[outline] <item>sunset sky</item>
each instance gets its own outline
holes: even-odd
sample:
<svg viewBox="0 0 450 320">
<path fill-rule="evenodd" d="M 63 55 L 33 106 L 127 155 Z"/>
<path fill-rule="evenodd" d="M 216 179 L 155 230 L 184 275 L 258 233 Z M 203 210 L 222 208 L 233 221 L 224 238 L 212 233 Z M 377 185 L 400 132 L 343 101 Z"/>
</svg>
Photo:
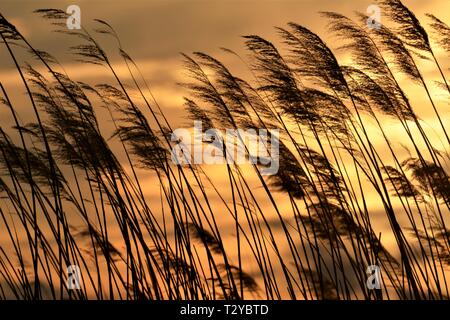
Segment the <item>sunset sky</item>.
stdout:
<svg viewBox="0 0 450 320">
<path fill-rule="evenodd" d="M 63 66 L 68 75 L 75 80 L 91 84 L 104 83 L 114 83 L 112 76 L 105 68 L 75 61 L 75 57 L 69 53 L 70 46 L 79 44 L 79 39 L 71 38 L 66 35 L 52 32 L 53 26 L 32 11 L 41 8 L 59 8 L 65 10 L 69 5 L 76 4 L 81 8 L 81 22 L 83 27 L 92 32 L 98 25 L 92 19 L 103 19 L 115 28 L 124 49 L 136 62 L 145 79 L 150 85 L 153 94 L 174 128 L 191 126 L 183 107 L 183 98 L 189 93 L 179 84 L 187 80 L 180 53 L 205 52 L 223 62 L 235 75 L 252 81 L 252 75 L 245 64 L 233 55 L 224 52 L 221 48 L 228 48 L 240 54 L 248 64 L 252 63 L 251 56 L 246 52 L 242 35 L 258 35 L 273 42 L 284 52 L 282 43 L 274 27 L 283 27 L 289 22 L 296 22 L 319 34 L 333 51 L 342 44 L 326 30 L 326 19 L 320 16 L 319 11 L 334 11 L 350 16 L 356 11 L 365 13 L 372 1 L 368 0 L 241 0 L 185 0 L 162 0 L 92 1 L 0 0 L 0 11 L 36 48 L 44 50 L 55 56 Z M 0 45 L 0 80 L 16 106 L 21 120 L 25 123 L 34 120 L 23 86 L 6 49 Z M 438 149 L 442 146 L 442 138 L 429 102 L 421 86 L 411 84 L 400 76 L 399 80 L 419 116 L 424 122 L 425 128 Z M 450 0 L 403 0 L 416 15 L 426 27 L 429 21 L 424 14 L 431 13 L 448 23 L 450 19 Z M 440 77 L 433 62 L 422 62 L 418 65 L 436 98 L 437 106 L 442 112 L 445 126 L 450 127 L 450 112 L 448 96 L 434 85 Z M 105 35 L 95 35 L 96 39 L 104 46 L 121 78 L 131 82 L 130 77 L 118 52 L 115 40 Z M 387 135 L 395 141 L 393 147 L 401 159 L 408 155 L 403 145 L 405 135 L 400 124 L 386 117 L 383 123 Z M 383 240 L 388 248 L 395 242 L 386 220 L 376 218 L 382 205 L 377 198 L 371 198 L 369 194 L 366 200 L 374 215 L 374 229 L 385 232 Z M 152 200 L 158 201 L 160 189 L 155 187 L 157 180 L 154 175 L 141 172 L 145 194 Z M 221 192 L 225 198 L 230 196 L 230 190 L 226 188 L 228 177 L 224 168 L 209 167 L 205 169 L 216 181 L 219 186 L 222 181 L 225 186 Z M 450 59 L 443 50 L 436 49 L 436 57 L 449 76 Z M 11 118 L 8 110 L 0 107 L 0 127 L 11 130 Z M 29 62 L 38 66 L 37 70 L 46 70 L 20 48 L 16 48 L 22 64 Z M 107 133 L 112 132 L 112 124 L 109 118 L 99 110 L 100 125 Z M 382 156 L 388 157 L 388 151 L 382 138 L 374 138 L 373 143 Z M 226 240 L 234 241 L 233 220 L 227 219 L 228 227 Z M 334 51 L 342 65 L 351 62 L 345 52 Z M 280 194 L 280 209 L 289 210 L 290 201 Z M 268 199 L 262 198 L 260 205 L 270 207 Z M 367 118 L 367 128 L 375 127 L 374 121 Z M 111 145 L 118 147 L 118 142 L 111 141 Z M 249 273 L 257 268 L 251 264 Z M 256 177 L 249 177 L 249 181 L 256 181 Z M 399 221 L 406 221 L 406 217 L 400 217 Z M 350 175 L 354 173 L 350 167 Z"/>
<path fill-rule="evenodd" d="M 220 0 L 202 1 L 160 0 L 142 1 L 138 0 L 122 1 L 52 1 L 2 0 L 1 11 L 38 48 L 44 49 L 58 58 L 66 68 L 70 76 L 82 81 L 100 82 L 105 81 L 105 74 L 89 65 L 70 68 L 71 64 L 75 63 L 73 56 L 67 54 L 69 46 L 74 45 L 66 36 L 50 32 L 49 22 L 42 21 L 33 11 L 39 8 L 59 8 L 64 9 L 71 4 L 78 4 L 81 9 L 81 18 L 83 26 L 89 30 L 99 26 L 91 21 L 97 19 L 105 20 L 115 28 L 120 37 L 124 49 L 135 59 L 158 100 L 165 109 L 174 110 L 169 114 L 175 121 L 181 109 L 183 92 L 176 82 L 183 81 L 183 72 L 180 53 L 205 52 L 219 59 L 239 75 L 248 75 L 246 68 L 239 60 L 221 51 L 221 47 L 232 49 L 245 57 L 246 53 L 241 36 L 256 34 L 277 44 L 279 40 L 274 27 L 283 26 L 292 21 L 304 25 L 320 35 L 332 49 L 341 45 L 326 30 L 326 21 L 318 15 L 320 11 L 334 11 L 351 16 L 354 11 L 364 12 L 373 1 L 361 0 L 341 0 L 337 1 L 317 0 L 282 0 L 242 1 Z M 427 21 L 424 13 L 431 13 L 445 21 L 450 20 L 450 2 L 439 0 L 422 1 L 418 0 L 406 0 L 405 2 L 426 25 Z M 10 75 L 15 73 L 4 50 L 0 50 L 0 72 L 3 81 L 7 87 L 15 81 Z M 102 45 L 115 45 L 109 38 L 100 36 Z M 443 52 L 437 52 L 443 64 L 449 66 L 448 60 Z M 120 62 L 118 56 L 114 60 Z M 430 70 L 435 70 L 431 64 Z"/>
<path fill-rule="evenodd" d="M 77 62 L 75 57 L 69 53 L 69 47 L 81 43 L 78 39 L 53 32 L 55 28 L 32 11 L 41 8 L 58 8 L 63 9 L 72 4 L 78 4 L 81 10 L 81 20 L 83 27 L 92 32 L 100 26 L 92 19 L 102 19 L 111 24 L 119 35 L 123 48 L 137 63 L 145 79 L 150 85 L 152 92 L 174 127 L 192 127 L 191 121 L 187 120 L 183 105 L 183 98 L 189 93 L 179 84 L 188 81 L 180 53 L 205 52 L 220 60 L 236 75 L 251 81 L 253 77 L 247 68 L 252 62 L 241 36 L 256 34 L 274 43 L 282 53 L 286 51 L 274 27 L 283 27 L 289 22 L 295 22 L 305 26 L 322 37 L 331 49 L 337 49 L 342 43 L 326 29 L 327 21 L 319 15 L 320 11 L 335 11 L 352 17 L 355 11 L 365 12 L 372 1 L 360 0 L 341 0 L 337 1 L 317 0 L 288 0 L 236 1 L 224 0 L 200 1 L 156 0 L 148 1 L 132 0 L 125 3 L 121 1 L 24 1 L 2 0 L 1 11 L 4 16 L 11 20 L 36 48 L 43 49 L 56 57 L 70 77 L 90 84 L 114 82 L 110 74 L 105 68 Z M 433 130 L 438 124 L 423 88 L 405 81 L 403 87 L 418 115 L 425 121 L 431 137 L 441 144 Z M 425 27 L 429 21 L 424 13 L 432 13 L 444 21 L 450 21 L 450 2 L 439 0 L 422 1 L 418 0 L 406 0 L 405 4 L 411 8 Z M 26 102 L 23 88 L 17 88 L 18 75 L 5 49 L 0 51 L 0 79 L 14 100 Z M 106 48 L 112 62 L 122 78 L 130 81 L 129 75 L 118 52 L 115 40 L 108 36 L 96 35 L 100 43 Z M 445 93 L 436 88 L 434 81 L 441 79 L 433 63 L 419 61 L 419 65 L 434 95 L 445 97 Z M 404 131 L 397 122 L 386 118 L 384 124 L 393 138 Z M 436 48 L 437 59 L 445 69 L 450 68 L 450 60 L 444 51 Z M 341 64 L 351 63 L 344 51 L 334 50 Z M 234 56 L 224 52 L 221 48 L 229 48 L 241 55 L 246 61 L 247 65 Z M 445 112 L 448 100 L 437 100 L 437 106 Z M 32 113 L 20 109 L 20 114 L 25 121 Z M 0 126 L 10 121 L 5 117 L 0 117 Z M 23 62 L 35 62 L 30 56 L 24 56 Z M 0 115 L 7 114 L 8 110 L 2 109 Z M 450 123 L 450 117 L 444 117 L 445 122 Z M 400 153 L 404 152 L 401 146 L 397 145 Z M 37 70 L 45 70 L 38 65 Z"/>
</svg>

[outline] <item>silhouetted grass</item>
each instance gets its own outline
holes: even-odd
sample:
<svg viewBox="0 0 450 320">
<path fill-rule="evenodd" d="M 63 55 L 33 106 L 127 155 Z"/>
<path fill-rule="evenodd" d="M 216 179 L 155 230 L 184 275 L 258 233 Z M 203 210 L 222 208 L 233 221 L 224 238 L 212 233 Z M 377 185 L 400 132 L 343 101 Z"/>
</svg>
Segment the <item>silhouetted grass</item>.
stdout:
<svg viewBox="0 0 450 320">
<path fill-rule="evenodd" d="M 26 91 L 27 106 L 16 104 L 0 82 L 2 105 L 10 111 L 11 128 L 0 128 L 0 225 L 9 242 L 0 247 L 0 297 L 23 299 L 284 299 L 448 299 L 448 286 L 450 233 L 447 226 L 450 206 L 449 157 L 445 110 L 441 110 L 417 62 L 421 59 L 432 60 L 442 78 L 441 89 L 450 91 L 426 30 L 414 14 L 398 0 L 379 1 L 391 19 L 390 24 L 369 30 L 361 13 L 354 20 L 334 12 L 321 13 L 329 22 L 329 30 L 344 41 L 340 49 L 353 55 L 353 66 L 343 65 L 320 36 L 295 22 L 277 29 L 281 40 L 279 46 L 254 34 L 243 38 L 251 59 L 249 64 L 232 50 L 223 49 L 236 57 L 251 71 L 253 79 L 240 79 L 216 58 L 197 52 L 183 57 L 190 82 L 182 84 L 191 95 L 185 98 L 189 118 L 202 121 L 205 129 L 279 129 L 280 169 L 274 176 L 263 176 L 263 164 L 243 165 L 234 162 L 224 165 L 227 184 L 218 184 L 201 164 L 174 165 L 170 159 L 172 127 L 130 55 L 126 53 L 115 30 L 106 22 L 99 19 L 96 34 L 110 35 L 117 41 L 118 51 L 129 73 L 129 81 L 121 79 L 107 52 L 87 30 L 66 30 L 64 11 L 53 9 L 36 10 L 63 33 L 82 43 L 70 48 L 80 62 L 105 66 L 115 83 L 86 84 L 71 79 L 54 56 L 35 48 L 6 18 L 0 15 L 0 36 L 20 79 L 15 90 Z M 434 111 L 442 146 L 435 146 L 398 80 L 405 75 L 412 85 L 419 85 Z M 440 48 L 449 51 L 449 25 L 429 14 Z M 382 290 L 368 290 L 366 268 L 374 264 L 382 267 Z M 66 266 L 77 265 L 81 268 L 81 289 L 71 291 L 67 286 Z M 395 141 L 389 135 L 385 118 L 398 124 L 409 141 Z M 152 173 L 152 194 L 160 193 L 157 202 L 144 194 L 142 173 Z M 202 142 L 227 154 L 227 145 L 220 139 Z M 34 114 L 32 123 L 22 123 L 19 110 Z M 379 218 L 389 228 L 388 235 L 376 231 Z M 114 125 L 113 133 L 106 133 L 101 123 L 108 120 Z M 248 158 L 254 156 L 241 136 L 237 135 Z M 33 65 L 19 59 L 25 50 L 34 60 Z M 406 158 L 398 150 L 399 143 L 409 152 Z M 111 141 L 122 148 L 111 148 Z M 374 201 L 380 205 L 375 214 Z M 390 245 L 385 237 L 395 239 Z"/>
</svg>

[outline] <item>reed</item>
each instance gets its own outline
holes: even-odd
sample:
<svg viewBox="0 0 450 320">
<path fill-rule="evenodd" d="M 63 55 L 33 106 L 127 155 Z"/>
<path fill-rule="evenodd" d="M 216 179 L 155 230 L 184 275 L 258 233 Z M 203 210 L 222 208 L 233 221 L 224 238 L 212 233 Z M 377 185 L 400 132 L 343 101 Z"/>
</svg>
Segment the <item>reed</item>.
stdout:
<svg viewBox="0 0 450 320">
<path fill-rule="evenodd" d="M 437 41 L 432 41 L 418 17 L 398 0 L 381 0 L 380 4 L 391 20 L 377 29 L 367 29 L 365 15 L 357 13 L 354 19 L 332 12 L 322 12 L 331 33 L 344 41 L 340 48 L 331 48 L 314 32 L 294 22 L 278 29 L 279 44 L 252 34 L 243 38 L 251 63 L 225 48 L 250 71 L 252 79 L 238 79 L 226 65 L 206 53 L 182 54 L 190 81 L 180 84 L 186 89 L 185 108 L 191 120 L 202 120 L 203 129 L 279 129 L 279 171 L 271 176 L 263 176 L 264 164 L 243 165 L 233 160 L 222 167 L 226 182 L 219 182 L 202 164 L 174 164 L 171 159 L 173 125 L 169 122 L 132 57 L 123 49 L 118 34 L 110 24 L 100 19 L 93 35 L 87 30 L 66 30 L 66 13 L 56 9 L 42 9 L 35 11 L 68 37 L 74 37 L 79 44 L 71 48 L 80 64 L 102 65 L 111 75 L 112 83 L 85 84 L 72 79 L 54 56 L 37 48 L 5 17 L 0 15 L 1 44 L 19 75 L 16 90 L 25 91 L 26 105 L 18 105 L 0 82 L 1 106 L 9 112 L 10 127 L 0 129 L 0 227 L 8 240 L 0 245 L 0 297 L 22 299 L 444 299 L 449 299 L 450 232 L 447 226 L 450 206 L 449 143 L 441 96 L 435 95 L 419 66 L 422 59 L 431 60 L 442 79 L 440 86 L 445 95 L 450 94 L 446 75 L 434 52 L 438 49 L 449 51 L 450 27 L 434 15 L 427 15 Z M 406 77 L 409 85 L 418 85 L 429 102 L 439 128 L 430 133 L 409 100 L 401 77 Z M 130 77 L 122 80 L 108 53 L 96 38 L 100 35 L 112 36 Z M 381 266 L 382 290 L 371 290 L 366 285 L 368 265 Z M 81 289 L 71 290 L 67 284 L 66 266 L 77 265 L 81 270 Z M 388 133 L 387 121 L 397 123 L 407 141 L 397 141 Z M 201 142 L 227 154 L 227 144 L 219 138 Z M 151 176 L 156 197 L 146 195 L 142 175 Z M 344 50 L 352 55 L 352 66 L 341 63 L 335 50 Z M 241 136 L 237 135 L 248 158 L 256 156 Z M 32 113 L 35 120 L 24 124 L 19 113 Z M 382 219 L 389 230 L 379 233 L 376 219 Z M 114 131 L 104 129 L 105 114 Z M 436 132 L 443 145 L 432 143 Z M 380 205 L 375 213 L 374 202 Z"/>
</svg>

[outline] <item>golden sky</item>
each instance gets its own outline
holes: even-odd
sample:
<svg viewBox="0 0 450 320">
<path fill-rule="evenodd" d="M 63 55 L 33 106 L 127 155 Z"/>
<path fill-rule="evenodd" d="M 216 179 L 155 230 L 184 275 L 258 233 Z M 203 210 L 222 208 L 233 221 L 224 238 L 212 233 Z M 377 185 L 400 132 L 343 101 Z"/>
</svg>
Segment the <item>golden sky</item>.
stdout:
<svg viewBox="0 0 450 320">
<path fill-rule="evenodd" d="M 137 61 L 160 103 L 166 108 L 180 110 L 181 97 L 180 90 L 176 83 L 182 78 L 182 70 L 180 52 L 187 53 L 198 51 L 206 52 L 221 60 L 235 72 L 242 72 L 242 64 L 234 58 L 222 52 L 219 48 L 226 47 L 245 55 L 241 35 L 256 34 L 277 43 L 277 36 L 273 26 L 282 26 L 291 21 L 304 25 L 322 36 L 330 47 L 336 47 L 340 44 L 326 32 L 325 20 L 319 16 L 319 11 L 335 11 L 348 15 L 355 11 L 365 12 L 367 7 L 374 1 L 366 0 L 240 0 L 133 0 L 121 1 L 93 0 L 86 1 L 0 0 L 0 11 L 17 26 L 19 30 L 29 38 L 35 46 L 48 51 L 66 65 L 74 62 L 73 57 L 67 54 L 68 46 L 75 44 L 65 36 L 50 32 L 49 23 L 42 20 L 31 12 L 39 8 L 59 8 L 64 9 L 71 4 L 78 4 L 81 9 L 81 19 L 83 26 L 89 29 L 96 27 L 92 20 L 96 18 L 106 20 L 116 29 L 127 52 Z M 419 18 L 424 19 L 425 12 L 433 13 L 444 21 L 450 21 L 450 1 L 442 0 L 404 0 L 405 4 L 411 8 Z M 75 68 L 66 67 L 69 74 L 78 80 L 103 81 L 106 73 L 95 71 L 88 66 L 79 66 Z M 8 73 L 13 67 L 8 61 L 5 50 L 0 50 L 0 74 Z M 109 38 L 101 37 L 104 45 L 113 44 Z M 2 81 L 8 84 L 11 77 L 2 77 Z M 447 58 L 443 63 L 449 65 Z"/>
<path fill-rule="evenodd" d="M 364 12 L 373 1 L 365 0 L 245 0 L 239 1 L 223 0 L 219 1 L 211 0 L 156 0 L 144 1 L 138 0 L 114 1 L 102 0 L 86 1 L 0 0 L 0 12 L 15 25 L 30 41 L 36 47 L 47 51 L 57 57 L 64 66 L 68 74 L 76 80 L 93 84 L 112 81 L 110 74 L 102 68 L 78 63 L 68 52 L 69 47 L 78 43 L 64 35 L 50 32 L 52 27 L 31 11 L 40 8 L 58 8 L 65 9 L 68 5 L 77 4 L 81 9 L 81 24 L 90 31 L 97 26 L 91 21 L 96 18 L 109 22 L 119 34 L 123 47 L 137 63 L 146 80 L 150 83 L 154 95 L 175 128 L 188 126 L 183 109 L 183 96 L 187 93 L 176 83 L 185 80 L 180 53 L 205 52 L 217 58 L 238 75 L 245 77 L 249 75 L 242 62 L 219 49 L 223 47 L 229 48 L 247 57 L 241 36 L 255 34 L 279 44 L 281 44 L 274 28 L 292 21 L 307 27 L 321 36 L 331 48 L 336 48 L 341 44 L 326 31 L 326 21 L 318 15 L 320 11 L 334 11 L 351 16 L 354 11 Z M 4 47 L 0 47 L 0 80 L 10 94 L 16 105 L 26 101 L 23 87 L 17 87 L 18 77 Z M 432 13 L 445 22 L 450 23 L 450 0 L 404 0 L 405 4 L 426 24 L 425 13 Z M 431 115 L 429 101 L 425 100 L 422 88 L 408 84 L 405 89 L 413 105 L 424 120 Z M 115 49 L 115 43 L 111 38 L 99 36 L 100 43 L 110 50 L 112 60 L 123 79 L 128 75 Z M 432 63 L 423 63 L 421 65 L 427 83 L 440 79 Z M 385 125 L 389 135 L 397 136 L 401 130 L 397 124 L 386 119 Z M 450 59 L 442 51 L 437 51 L 437 58 L 446 71 L 450 66 Z M 0 126 L 9 126 L 10 122 L 6 116 L 6 110 L 0 110 Z M 150 177 L 142 183 L 148 184 L 149 197 L 154 195 L 151 191 L 154 180 Z M 26 120 L 31 114 L 25 110 L 18 110 L 22 119 Z M 438 107 L 444 109 L 449 106 L 448 100 L 438 101 Z M 219 179 L 227 177 L 210 168 L 212 174 Z M 375 224 L 375 228 L 383 228 L 383 222 L 379 220 Z M 430 130 L 436 124 L 430 117 L 429 126 Z M 32 61 L 30 57 L 22 56 L 27 60 Z M 342 53 L 337 56 L 343 58 Z M 444 120 L 449 125 L 450 121 Z"/>
</svg>

